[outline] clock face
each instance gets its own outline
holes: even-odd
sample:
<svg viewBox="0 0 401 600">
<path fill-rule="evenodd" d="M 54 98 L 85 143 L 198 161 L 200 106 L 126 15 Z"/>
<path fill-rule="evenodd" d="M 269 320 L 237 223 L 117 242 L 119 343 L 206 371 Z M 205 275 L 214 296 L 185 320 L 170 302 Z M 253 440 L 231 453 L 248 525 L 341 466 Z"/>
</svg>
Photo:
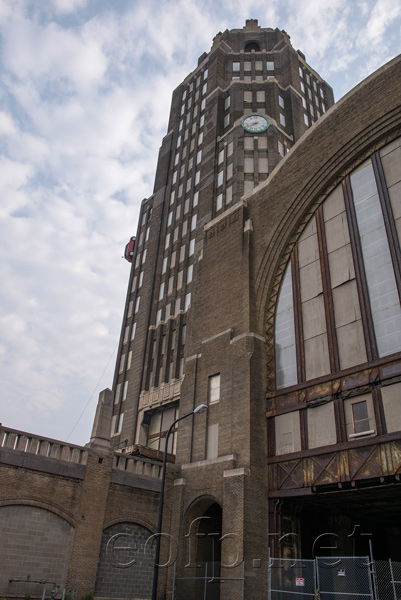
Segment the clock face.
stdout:
<svg viewBox="0 0 401 600">
<path fill-rule="evenodd" d="M 265 131 L 269 126 L 269 120 L 264 115 L 256 114 L 251 114 L 243 118 L 242 123 L 243 128 L 248 132 L 253 133 L 257 133 Z"/>
</svg>

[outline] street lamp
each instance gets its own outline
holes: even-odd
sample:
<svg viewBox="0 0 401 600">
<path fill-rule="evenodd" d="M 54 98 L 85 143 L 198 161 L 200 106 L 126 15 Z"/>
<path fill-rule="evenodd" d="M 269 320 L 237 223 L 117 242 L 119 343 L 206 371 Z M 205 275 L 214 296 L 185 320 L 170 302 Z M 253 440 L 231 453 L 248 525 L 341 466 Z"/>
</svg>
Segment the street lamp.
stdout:
<svg viewBox="0 0 401 600">
<path fill-rule="evenodd" d="M 152 600 L 157 600 L 158 569 L 160 554 L 161 533 L 162 525 L 165 481 L 167 461 L 168 442 L 170 433 L 178 422 L 194 414 L 205 412 L 208 408 L 208 406 L 202 403 L 189 413 L 175 420 L 168 429 L 165 440 L 165 444 L 163 464 L 159 508 L 158 526 L 157 528 L 156 541 L 155 558 L 154 573 L 152 595 Z"/>
</svg>

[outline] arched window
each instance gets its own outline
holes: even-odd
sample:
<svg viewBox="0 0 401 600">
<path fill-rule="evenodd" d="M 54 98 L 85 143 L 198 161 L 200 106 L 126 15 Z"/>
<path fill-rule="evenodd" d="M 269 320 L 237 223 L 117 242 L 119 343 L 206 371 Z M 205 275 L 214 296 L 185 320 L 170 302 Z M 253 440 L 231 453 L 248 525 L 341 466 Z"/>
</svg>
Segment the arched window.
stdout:
<svg viewBox="0 0 401 600">
<path fill-rule="evenodd" d="M 249 41 L 245 44 L 244 51 L 246 52 L 250 52 L 253 50 L 257 51 L 258 53 L 260 50 L 260 46 L 259 42 L 255 41 Z"/>
</svg>

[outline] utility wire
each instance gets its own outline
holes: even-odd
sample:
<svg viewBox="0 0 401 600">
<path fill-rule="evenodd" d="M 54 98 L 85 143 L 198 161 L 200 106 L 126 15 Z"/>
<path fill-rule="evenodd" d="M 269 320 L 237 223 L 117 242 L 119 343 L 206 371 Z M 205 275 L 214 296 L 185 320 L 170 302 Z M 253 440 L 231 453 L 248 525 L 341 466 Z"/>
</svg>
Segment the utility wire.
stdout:
<svg viewBox="0 0 401 600">
<path fill-rule="evenodd" d="M 78 419 L 66 440 L 68 442 L 72 434 L 76 428 L 92 399 L 105 373 L 116 350 L 118 345 L 119 341 L 117 341 L 116 345 L 112 352 L 104 369 L 91 395 L 89 399 L 81 413 Z"/>
</svg>

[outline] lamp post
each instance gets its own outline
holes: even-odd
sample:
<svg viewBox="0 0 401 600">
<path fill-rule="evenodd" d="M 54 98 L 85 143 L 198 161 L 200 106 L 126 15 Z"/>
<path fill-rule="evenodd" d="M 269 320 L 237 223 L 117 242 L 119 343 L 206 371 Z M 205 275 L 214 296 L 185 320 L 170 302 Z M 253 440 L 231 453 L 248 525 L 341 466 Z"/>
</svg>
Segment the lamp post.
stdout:
<svg viewBox="0 0 401 600">
<path fill-rule="evenodd" d="M 156 538 L 154 573 L 152 593 L 152 600 L 157 600 L 158 569 L 159 565 L 160 551 L 161 535 L 164 499 L 165 478 L 166 474 L 167 458 L 168 442 L 170 433 L 178 422 L 192 415 L 206 411 L 208 407 L 204 404 L 201 404 L 192 411 L 174 421 L 169 428 L 166 435 L 163 464 L 159 508 L 158 524 Z"/>
</svg>

